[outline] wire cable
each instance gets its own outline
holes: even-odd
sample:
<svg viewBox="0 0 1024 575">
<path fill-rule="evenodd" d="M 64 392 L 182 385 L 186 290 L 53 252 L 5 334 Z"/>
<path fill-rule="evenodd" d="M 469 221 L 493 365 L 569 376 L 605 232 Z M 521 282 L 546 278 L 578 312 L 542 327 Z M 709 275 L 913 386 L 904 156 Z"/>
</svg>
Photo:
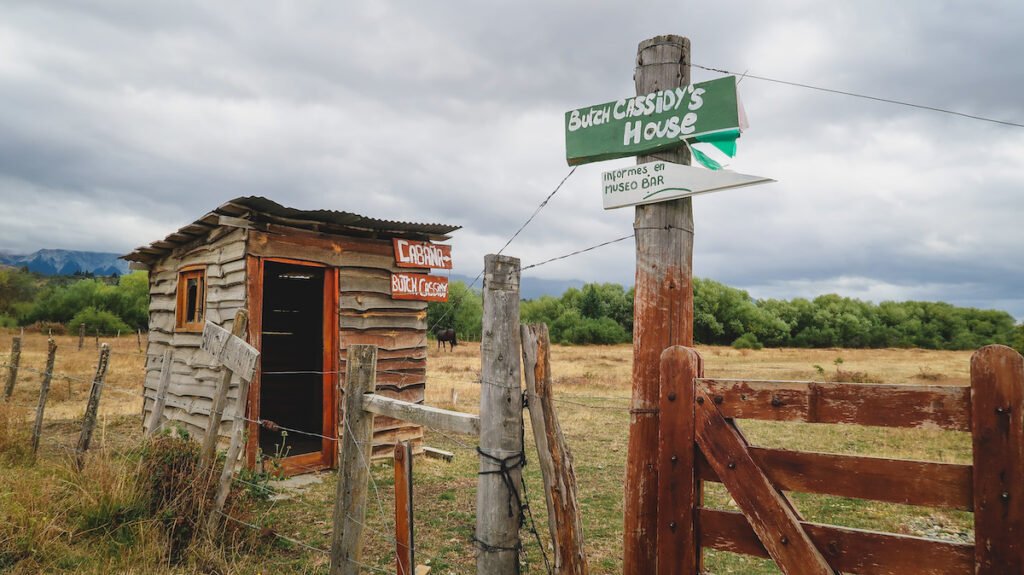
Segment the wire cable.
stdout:
<svg viewBox="0 0 1024 575">
<path fill-rule="evenodd" d="M 804 83 L 785 80 L 756 75 L 744 72 L 741 77 L 749 78 L 795 87 L 880 102 L 941 113 L 992 123 L 1013 127 L 1024 128 L 1024 124 L 981 116 L 938 107 L 864 94 L 812 85 Z M 691 66 L 707 71 L 730 75 L 741 75 L 723 68 L 708 67 L 697 64 L 691 62 Z"/>
</svg>

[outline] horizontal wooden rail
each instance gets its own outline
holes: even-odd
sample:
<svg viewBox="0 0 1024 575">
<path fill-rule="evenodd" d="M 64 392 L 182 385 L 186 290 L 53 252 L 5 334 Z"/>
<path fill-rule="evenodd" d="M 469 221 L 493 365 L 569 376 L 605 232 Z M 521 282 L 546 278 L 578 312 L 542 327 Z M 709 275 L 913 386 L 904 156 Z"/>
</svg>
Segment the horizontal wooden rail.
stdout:
<svg viewBox="0 0 1024 575">
<path fill-rule="evenodd" d="M 971 389 L 966 386 L 933 386 L 890 384 L 830 383 L 798 381 L 772 381 L 700 378 L 695 381 L 713 399 L 724 417 L 733 418 L 814 423 L 834 423 L 906 428 L 936 428 L 960 431 L 971 431 Z"/>
<path fill-rule="evenodd" d="M 812 541 L 832 567 L 844 573 L 870 575 L 968 575 L 974 573 L 974 545 L 802 522 L 802 526 Z M 769 556 L 742 513 L 709 509 L 699 509 L 700 543 L 702 547 L 761 557 Z"/>
<path fill-rule="evenodd" d="M 415 403 L 389 398 L 374 394 L 365 394 L 363 400 L 363 409 L 369 412 L 411 422 L 430 428 L 452 432 L 480 436 L 480 419 L 476 415 L 442 409 Z"/>
<path fill-rule="evenodd" d="M 857 456 L 852 456 L 751 447 L 751 456 L 778 490 L 841 496 L 903 504 L 973 511 L 972 466 Z M 704 457 L 698 453 L 697 472 L 701 480 L 721 482 Z"/>
</svg>

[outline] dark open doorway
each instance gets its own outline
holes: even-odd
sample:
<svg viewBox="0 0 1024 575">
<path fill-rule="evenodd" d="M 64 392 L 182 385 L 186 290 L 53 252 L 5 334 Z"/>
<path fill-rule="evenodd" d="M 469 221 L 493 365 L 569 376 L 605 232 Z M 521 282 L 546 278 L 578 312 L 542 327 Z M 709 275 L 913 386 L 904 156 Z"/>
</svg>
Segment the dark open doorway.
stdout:
<svg viewBox="0 0 1024 575">
<path fill-rule="evenodd" d="M 328 271 L 324 268 L 269 261 L 263 263 L 261 331 L 261 372 L 259 394 L 259 418 L 289 429 L 316 435 L 259 428 L 259 446 L 265 456 L 310 459 L 309 454 L 316 454 L 319 461 L 324 451 L 324 442 L 320 436 L 325 430 L 325 403 L 332 399 L 325 393 L 324 378 L 326 329 L 335 327 L 330 313 L 325 314 L 325 291 Z"/>
</svg>

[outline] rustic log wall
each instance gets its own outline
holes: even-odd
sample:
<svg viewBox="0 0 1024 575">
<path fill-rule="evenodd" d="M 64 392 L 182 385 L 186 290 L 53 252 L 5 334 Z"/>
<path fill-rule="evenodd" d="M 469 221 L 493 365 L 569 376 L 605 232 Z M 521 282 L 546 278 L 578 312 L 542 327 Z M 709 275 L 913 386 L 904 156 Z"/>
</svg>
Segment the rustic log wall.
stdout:
<svg viewBox="0 0 1024 575">
<path fill-rule="evenodd" d="M 246 230 L 231 228 L 218 228 L 194 244 L 184 246 L 154 264 L 150 270 L 150 313 L 145 385 L 144 421 L 148 420 L 154 401 L 165 349 L 172 348 L 173 362 L 163 421 L 181 425 L 197 438 L 205 437 L 213 396 L 220 377 L 220 368 L 212 356 L 200 349 L 201 333 L 175 331 L 175 314 L 178 273 L 181 268 L 194 265 L 206 265 L 206 318 L 228 329 L 232 328 L 235 312 L 247 305 L 246 290 Z M 238 378 L 233 378 L 228 394 L 228 415 L 234 413 L 238 392 Z M 230 431 L 230 419 L 221 423 L 219 434 L 226 438 Z"/>
</svg>

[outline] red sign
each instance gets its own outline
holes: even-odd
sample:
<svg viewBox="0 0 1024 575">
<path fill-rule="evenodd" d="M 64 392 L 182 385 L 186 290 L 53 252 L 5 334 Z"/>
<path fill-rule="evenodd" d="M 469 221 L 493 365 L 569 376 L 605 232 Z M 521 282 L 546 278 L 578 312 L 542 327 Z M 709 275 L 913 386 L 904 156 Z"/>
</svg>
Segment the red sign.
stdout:
<svg viewBox="0 0 1024 575">
<path fill-rule="evenodd" d="M 408 273 L 391 273 L 391 294 L 393 299 L 404 300 L 413 300 L 443 302 L 448 300 L 448 281 L 447 277 Z"/>
<path fill-rule="evenodd" d="M 451 246 L 412 240 L 393 238 L 396 266 L 401 267 L 452 269 Z"/>
</svg>

